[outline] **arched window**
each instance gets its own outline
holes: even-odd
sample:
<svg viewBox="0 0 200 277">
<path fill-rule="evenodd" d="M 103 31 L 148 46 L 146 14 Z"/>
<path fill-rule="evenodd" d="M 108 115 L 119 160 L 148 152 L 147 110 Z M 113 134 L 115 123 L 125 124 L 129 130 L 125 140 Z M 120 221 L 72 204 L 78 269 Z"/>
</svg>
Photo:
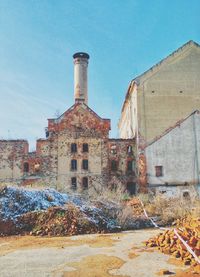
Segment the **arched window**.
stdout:
<svg viewBox="0 0 200 277">
<path fill-rule="evenodd" d="M 87 177 L 83 177 L 82 182 L 82 187 L 84 190 L 88 189 L 88 178 Z"/>
<path fill-rule="evenodd" d="M 28 173 L 29 171 L 29 163 L 27 162 L 26 161 L 23 165 L 23 169 L 24 173 Z"/>
</svg>

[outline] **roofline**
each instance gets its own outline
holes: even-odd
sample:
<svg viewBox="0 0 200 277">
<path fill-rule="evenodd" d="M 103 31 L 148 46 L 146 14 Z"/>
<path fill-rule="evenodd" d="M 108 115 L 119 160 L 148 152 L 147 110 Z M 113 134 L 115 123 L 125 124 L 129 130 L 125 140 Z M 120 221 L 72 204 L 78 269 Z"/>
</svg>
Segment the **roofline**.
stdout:
<svg viewBox="0 0 200 277">
<path fill-rule="evenodd" d="M 141 74 L 137 76 L 133 79 L 132 80 L 132 81 L 136 81 L 145 75 L 149 72 L 160 66 L 166 61 L 170 58 L 174 56 L 175 55 L 177 55 L 180 51 L 185 49 L 188 45 L 194 45 L 200 48 L 200 45 L 194 41 L 192 40 L 190 40 L 184 44 L 180 47 L 164 58 L 162 59 L 157 63 L 147 70 L 145 71 Z"/>
<path fill-rule="evenodd" d="M 129 84 L 125 98 L 125 102 L 124 100 L 121 110 L 121 114 L 123 112 L 128 98 L 129 97 L 132 86 L 132 85 L 136 84 L 134 85 L 137 85 L 137 81 L 136 80 L 132 80 Z"/>
<path fill-rule="evenodd" d="M 157 136 L 152 140 L 148 143 L 146 144 L 144 148 L 146 148 L 151 145 L 155 142 L 162 138 L 162 137 L 166 135 L 173 130 L 178 127 L 185 121 L 194 114 L 196 114 L 194 113 L 200 114 L 200 110 L 194 110 L 193 112 L 184 118 L 178 121 L 171 127 L 170 127 L 164 131 L 161 135 Z"/>
<path fill-rule="evenodd" d="M 90 108 L 87 104 L 83 103 L 76 103 L 74 104 L 63 113 L 57 118 L 49 118 L 46 120 L 58 120 L 62 118 L 65 114 L 69 112 L 76 106 L 84 104 L 89 110 L 90 111 L 98 118 L 101 120 L 110 121 L 110 119 L 104 118 L 101 117 Z"/>
</svg>

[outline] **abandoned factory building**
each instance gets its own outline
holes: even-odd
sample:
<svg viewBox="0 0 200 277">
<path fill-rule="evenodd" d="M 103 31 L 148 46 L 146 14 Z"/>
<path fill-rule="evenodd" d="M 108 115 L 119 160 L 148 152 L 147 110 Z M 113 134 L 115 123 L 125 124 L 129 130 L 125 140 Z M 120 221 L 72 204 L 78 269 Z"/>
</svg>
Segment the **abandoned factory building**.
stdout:
<svg viewBox="0 0 200 277">
<path fill-rule="evenodd" d="M 88 107 L 87 74 L 89 55 L 85 53 L 77 53 L 73 55 L 74 61 L 74 95 L 75 101 L 74 105 L 65 112 L 59 118 L 48 119 L 48 126 L 46 130 L 46 138 L 37 140 L 35 152 L 29 153 L 27 140 L 0 140 L 0 182 L 4 184 L 37 185 L 44 185 L 66 191 L 71 189 L 79 191 L 86 190 L 90 188 L 97 190 L 103 187 L 119 187 L 123 190 L 134 194 L 138 188 L 136 186 L 135 140 L 131 139 L 109 139 L 110 124 L 110 120 L 99 117 L 93 110 Z"/>
<path fill-rule="evenodd" d="M 200 45 L 193 41 L 188 42 L 145 72 L 131 81 L 122 108 L 119 126 L 120 137 L 124 139 L 136 139 L 137 143 L 139 166 L 141 162 L 141 167 L 139 179 L 151 186 L 162 186 L 190 184 L 200 184 L 199 176 L 200 172 L 199 163 L 200 144 L 199 141 L 200 135 L 199 122 L 200 98 Z"/>
</svg>

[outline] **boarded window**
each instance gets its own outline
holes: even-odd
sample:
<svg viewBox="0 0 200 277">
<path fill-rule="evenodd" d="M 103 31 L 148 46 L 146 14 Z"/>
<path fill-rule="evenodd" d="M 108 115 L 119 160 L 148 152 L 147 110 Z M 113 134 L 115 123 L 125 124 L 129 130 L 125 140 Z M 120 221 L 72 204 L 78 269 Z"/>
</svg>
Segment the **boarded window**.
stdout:
<svg viewBox="0 0 200 277">
<path fill-rule="evenodd" d="M 84 190 L 88 189 L 88 178 L 87 177 L 83 177 L 82 182 L 82 187 Z"/>
<path fill-rule="evenodd" d="M 71 170 L 77 170 L 77 160 L 71 160 Z"/>
<path fill-rule="evenodd" d="M 71 153 L 76 153 L 77 151 L 77 144 L 76 143 L 72 143 L 71 146 Z"/>
<path fill-rule="evenodd" d="M 117 161 L 113 160 L 111 162 L 111 170 L 113 171 L 117 171 Z"/>
<path fill-rule="evenodd" d="M 83 152 L 89 152 L 89 148 L 87 143 L 84 143 L 82 148 Z"/>
<path fill-rule="evenodd" d="M 78 189 L 77 188 L 77 181 L 76 177 L 72 177 L 71 180 L 71 188 L 74 190 Z"/>
<path fill-rule="evenodd" d="M 155 166 L 155 173 L 156 177 L 160 177 L 163 176 L 163 166 Z"/>
<path fill-rule="evenodd" d="M 84 170 L 88 170 L 88 160 L 83 160 L 82 163 L 82 167 Z"/>
<path fill-rule="evenodd" d="M 25 173 L 29 172 L 29 163 L 27 162 L 26 161 L 23 165 L 23 170 Z"/>
</svg>

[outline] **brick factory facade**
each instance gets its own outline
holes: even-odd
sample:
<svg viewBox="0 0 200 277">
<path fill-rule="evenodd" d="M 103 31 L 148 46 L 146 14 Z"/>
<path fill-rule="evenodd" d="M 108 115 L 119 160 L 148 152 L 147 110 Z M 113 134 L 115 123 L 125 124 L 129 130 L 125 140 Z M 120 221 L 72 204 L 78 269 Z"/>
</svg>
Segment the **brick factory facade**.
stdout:
<svg viewBox="0 0 200 277">
<path fill-rule="evenodd" d="M 103 186 L 111 188 L 119 187 L 132 194 L 136 193 L 138 189 L 136 182 L 135 141 L 132 139 L 109 139 L 110 124 L 110 120 L 99 117 L 93 110 L 88 107 L 87 78 L 87 71 L 89 55 L 85 53 L 76 53 L 74 56 L 74 89 L 75 101 L 74 105 L 65 112 L 58 118 L 48 120 L 48 126 L 46 130 L 46 139 L 38 139 L 36 145 L 36 152 L 28 153 L 28 142 L 24 140 L 0 140 L 0 184 L 34 185 L 47 186 L 66 191 L 70 190 L 81 191 L 91 188 L 97 191 Z"/>
</svg>

